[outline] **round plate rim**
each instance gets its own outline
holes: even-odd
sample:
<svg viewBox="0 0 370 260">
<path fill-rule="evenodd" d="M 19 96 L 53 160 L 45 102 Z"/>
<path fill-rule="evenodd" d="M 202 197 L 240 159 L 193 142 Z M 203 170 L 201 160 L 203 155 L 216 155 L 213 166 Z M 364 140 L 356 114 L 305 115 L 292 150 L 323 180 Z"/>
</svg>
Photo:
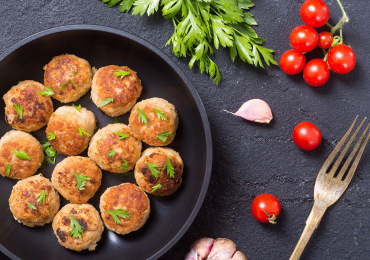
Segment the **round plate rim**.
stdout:
<svg viewBox="0 0 370 260">
<path fill-rule="evenodd" d="M 209 122 L 204 106 L 196 90 L 184 72 L 162 51 L 147 41 L 135 35 L 118 29 L 97 25 L 66 25 L 45 30 L 34 34 L 18 42 L 3 52 L 0 56 L 0 63 L 9 55 L 21 47 L 34 40 L 52 34 L 61 32 L 79 30 L 88 30 L 112 33 L 129 39 L 139 43 L 154 52 L 168 63 L 176 72 L 185 83 L 186 86 L 191 93 L 195 101 L 203 123 L 206 142 L 206 169 L 201 191 L 197 201 L 189 217 L 183 226 L 173 238 L 160 250 L 149 258 L 147 259 L 157 259 L 167 252 L 171 247 L 175 245 L 188 229 L 197 215 L 204 201 L 208 188 L 211 176 L 213 151 L 211 133 Z M 1 244 L 0 245 L 0 251 L 12 259 L 21 260 Z"/>
</svg>

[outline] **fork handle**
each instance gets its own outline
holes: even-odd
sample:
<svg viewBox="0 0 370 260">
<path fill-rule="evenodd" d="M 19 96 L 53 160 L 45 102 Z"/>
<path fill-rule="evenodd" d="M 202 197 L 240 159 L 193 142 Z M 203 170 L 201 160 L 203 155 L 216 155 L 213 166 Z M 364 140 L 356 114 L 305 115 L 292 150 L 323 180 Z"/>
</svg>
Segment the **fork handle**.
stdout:
<svg viewBox="0 0 370 260">
<path fill-rule="evenodd" d="M 289 260 L 298 260 L 305 248 L 314 231 L 317 227 L 319 223 L 327 208 L 328 207 L 321 207 L 315 203 L 314 203 L 313 207 L 309 216 L 306 222 L 306 225 L 296 246 Z"/>
</svg>

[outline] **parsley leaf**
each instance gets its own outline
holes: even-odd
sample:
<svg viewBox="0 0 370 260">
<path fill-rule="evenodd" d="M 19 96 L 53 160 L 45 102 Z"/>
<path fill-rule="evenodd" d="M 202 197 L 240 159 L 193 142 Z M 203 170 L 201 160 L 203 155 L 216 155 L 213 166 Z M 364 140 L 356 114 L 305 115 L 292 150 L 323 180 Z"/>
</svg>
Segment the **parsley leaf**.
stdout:
<svg viewBox="0 0 370 260">
<path fill-rule="evenodd" d="M 124 139 L 130 136 L 128 135 L 130 134 L 126 134 L 121 132 L 118 132 L 114 133 L 120 137 L 117 139 Z"/>
<path fill-rule="evenodd" d="M 42 146 L 44 150 L 44 159 L 42 167 L 46 168 L 46 163 L 51 164 L 55 164 L 56 157 L 60 154 L 57 151 L 51 147 L 50 142 L 46 141 L 41 141 Z"/>
<path fill-rule="evenodd" d="M 32 210 L 37 210 L 36 206 L 33 204 L 32 203 L 28 203 L 28 207 Z"/>
<path fill-rule="evenodd" d="M 46 194 L 45 190 L 41 190 L 43 191 L 37 196 L 37 204 L 45 203 L 46 195 Z"/>
<path fill-rule="evenodd" d="M 120 123 L 117 117 L 114 118 L 114 123 Z"/>
<path fill-rule="evenodd" d="M 77 85 L 70 79 L 68 80 L 64 83 L 61 85 L 60 90 L 64 89 L 69 82 L 73 82 L 72 83 L 76 89 L 78 89 Z"/>
<path fill-rule="evenodd" d="M 127 160 L 123 160 L 122 166 L 118 169 L 120 170 L 124 170 L 128 168 L 128 161 Z"/>
<path fill-rule="evenodd" d="M 153 193 L 154 192 L 158 189 L 162 188 L 162 185 L 160 184 L 158 184 L 152 187 L 153 188 L 151 192 Z"/>
<path fill-rule="evenodd" d="M 78 190 L 83 190 L 85 189 L 86 181 L 87 180 L 91 180 L 91 178 L 87 176 L 78 174 L 74 172 L 73 173 L 75 177 L 77 182 L 77 186 L 76 186 Z"/>
<path fill-rule="evenodd" d="M 8 163 L 8 164 L 5 169 L 6 171 L 6 173 L 9 177 L 10 174 L 12 163 Z"/>
<path fill-rule="evenodd" d="M 14 102 L 13 105 L 14 103 L 14 107 L 16 111 L 19 115 L 19 119 L 23 119 L 23 107 Z"/>
<path fill-rule="evenodd" d="M 19 159 L 32 161 L 32 159 L 23 151 L 21 151 L 15 150 L 11 152 Z"/>
<path fill-rule="evenodd" d="M 82 226 L 79 223 L 73 216 L 69 215 L 70 220 L 71 222 L 70 227 L 72 228 L 69 232 L 69 236 L 74 237 L 72 238 L 77 238 L 82 239 L 81 235 L 83 234 L 84 230 Z"/>
<path fill-rule="evenodd" d="M 113 102 L 113 98 L 104 98 L 101 100 L 105 100 L 103 102 L 98 105 L 98 107 L 101 107 L 106 105 L 112 102 Z"/>
<path fill-rule="evenodd" d="M 54 133 L 50 132 L 46 135 L 48 135 L 47 138 L 49 140 L 54 140 L 56 137 Z"/>
<path fill-rule="evenodd" d="M 161 118 L 159 119 L 163 120 L 167 121 L 167 118 L 163 111 L 155 109 L 154 108 L 154 112 L 157 114 L 158 118 Z"/>
<path fill-rule="evenodd" d="M 132 216 L 126 211 L 128 210 L 122 209 L 119 209 L 115 210 L 105 210 L 105 212 L 109 213 L 113 218 L 116 224 L 122 224 L 121 220 L 117 217 L 123 217 L 121 218 L 127 219 Z"/>
<path fill-rule="evenodd" d="M 84 137 L 85 136 L 90 136 L 90 134 L 86 132 L 86 131 L 80 128 L 78 128 L 78 129 L 80 136 Z"/>
<path fill-rule="evenodd" d="M 112 157 L 116 155 L 117 153 L 116 154 L 115 150 L 110 150 L 107 155 L 108 157 Z"/>
<path fill-rule="evenodd" d="M 73 104 L 73 107 L 76 108 L 77 111 L 80 112 L 82 111 L 80 111 L 81 107 L 81 104 L 80 104 L 77 106 Z"/>
<path fill-rule="evenodd" d="M 157 164 L 153 164 L 146 162 L 145 162 L 152 174 L 157 180 L 159 177 L 160 172 L 156 169 L 154 169 L 159 167 L 159 165 Z"/>
<path fill-rule="evenodd" d="M 163 142 L 166 142 L 167 138 L 171 133 L 172 132 L 164 131 L 156 135 L 157 138 Z"/>
<path fill-rule="evenodd" d="M 73 74 L 76 75 L 78 74 L 78 71 L 74 71 Z"/>
<path fill-rule="evenodd" d="M 129 172 L 122 173 L 121 178 L 127 178 L 133 175 L 135 173 L 132 171 L 127 171 Z"/>
<path fill-rule="evenodd" d="M 37 93 L 44 96 L 50 96 L 54 94 L 53 88 L 52 90 L 50 87 L 46 86 L 45 87 L 44 91 L 41 91 Z"/>
<path fill-rule="evenodd" d="M 171 178 L 174 178 L 174 173 L 175 175 L 174 169 L 172 165 L 169 157 L 167 157 L 167 159 L 163 169 L 162 170 L 163 172 L 166 168 L 167 170 L 167 175 L 170 175 Z"/>
<path fill-rule="evenodd" d="M 126 75 L 130 75 L 130 72 L 128 71 L 117 70 L 114 74 L 114 76 L 121 77 L 121 81 Z"/>
<path fill-rule="evenodd" d="M 145 113 L 139 108 L 137 108 L 137 109 L 139 116 L 139 122 L 146 124 L 147 124 L 147 117 Z"/>
</svg>

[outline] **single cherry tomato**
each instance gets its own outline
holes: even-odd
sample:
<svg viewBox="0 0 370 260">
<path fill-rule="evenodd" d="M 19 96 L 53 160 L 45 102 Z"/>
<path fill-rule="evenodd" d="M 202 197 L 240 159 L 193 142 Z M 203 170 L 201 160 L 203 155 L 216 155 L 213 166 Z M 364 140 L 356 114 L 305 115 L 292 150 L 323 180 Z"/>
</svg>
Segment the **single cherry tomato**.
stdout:
<svg viewBox="0 0 370 260">
<path fill-rule="evenodd" d="M 321 133 L 315 125 L 309 122 L 301 122 L 294 128 L 292 136 L 295 143 L 300 149 L 309 151 L 314 149 L 318 147 L 321 142 L 322 138 L 322 137 Z"/>
<path fill-rule="evenodd" d="M 281 56 L 280 62 L 280 66 L 281 68 L 286 74 L 293 75 L 297 74 L 302 71 L 305 65 L 306 61 L 305 56 L 301 53 L 295 50 L 296 49 L 292 49 L 287 51 Z"/>
<path fill-rule="evenodd" d="M 318 40 L 318 35 L 315 29 L 306 25 L 301 25 L 293 29 L 290 36 L 290 42 L 293 48 L 298 51 L 301 52 L 308 52 L 312 50 L 317 46 Z"/>
<path fill-rule="evenodd" d="M 331 48 L 328 54 L 328 62 L 331 69 L 335 72 L 339 74 L 345 74 L 351 71 L 355 67 L 356 61 L 356 56 L 354 52 L 349 46 L 341 44 L 342 45 L 333 46 L 335 47 Z"/>
<path fill-rule="evenodd" d="M 310 61 L 309 61 L 304 68 L 303 73 L 303 77 L 307 84 L 312 85 L 310 86 L 316 87 L 324 85 L 328 80 L 330 76 L 330 70 L 328 64 L 324 61 L 320 59 L 314 59 Z"/>
<path fill-rule="evenodd" d="M 321 32 L 319 35 L 318 47 L 320 47 L 322 49 L 326 49 L 330 48 L 333 42 L 333 37 L 329 32 L 323 31 L 325 32 Z"/>
<path fill-rule="evenodd" d="M 301 17 L 305 24 L 312 27 L 316 28 L 321 27 L 326 24 L 329 18 L 330 14 L 329 9 L 325 2 L 321 0 L 307 0 L 302 4 L 300 12 Z"/>
<path fill-rule="evenodd" d="M 281 210 L 281 206 L 279 200 L 274 196 L 270 194 L 264 193 L 266 194 L 261 194 L 256 197 L 255 198 L 252 203 L 251 208 L 252 214 L 256 220 L 263 223 L 267 223 L 269 222 L 273 224 L 276 224 L 276 219 L 279 215 Z"/>
</svg>

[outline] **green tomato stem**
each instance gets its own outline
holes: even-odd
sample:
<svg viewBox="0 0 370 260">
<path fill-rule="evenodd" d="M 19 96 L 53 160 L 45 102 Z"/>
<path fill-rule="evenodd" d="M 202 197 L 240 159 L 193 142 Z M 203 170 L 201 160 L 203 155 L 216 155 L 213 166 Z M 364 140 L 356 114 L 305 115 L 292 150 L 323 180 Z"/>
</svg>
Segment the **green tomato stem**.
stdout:
<svg viewBox="0 0 370 260">
<path fill-rule="evenodd" d="M 334 27 L 327 22 L 326 25 L 331 29 Z"/>
</svg>

